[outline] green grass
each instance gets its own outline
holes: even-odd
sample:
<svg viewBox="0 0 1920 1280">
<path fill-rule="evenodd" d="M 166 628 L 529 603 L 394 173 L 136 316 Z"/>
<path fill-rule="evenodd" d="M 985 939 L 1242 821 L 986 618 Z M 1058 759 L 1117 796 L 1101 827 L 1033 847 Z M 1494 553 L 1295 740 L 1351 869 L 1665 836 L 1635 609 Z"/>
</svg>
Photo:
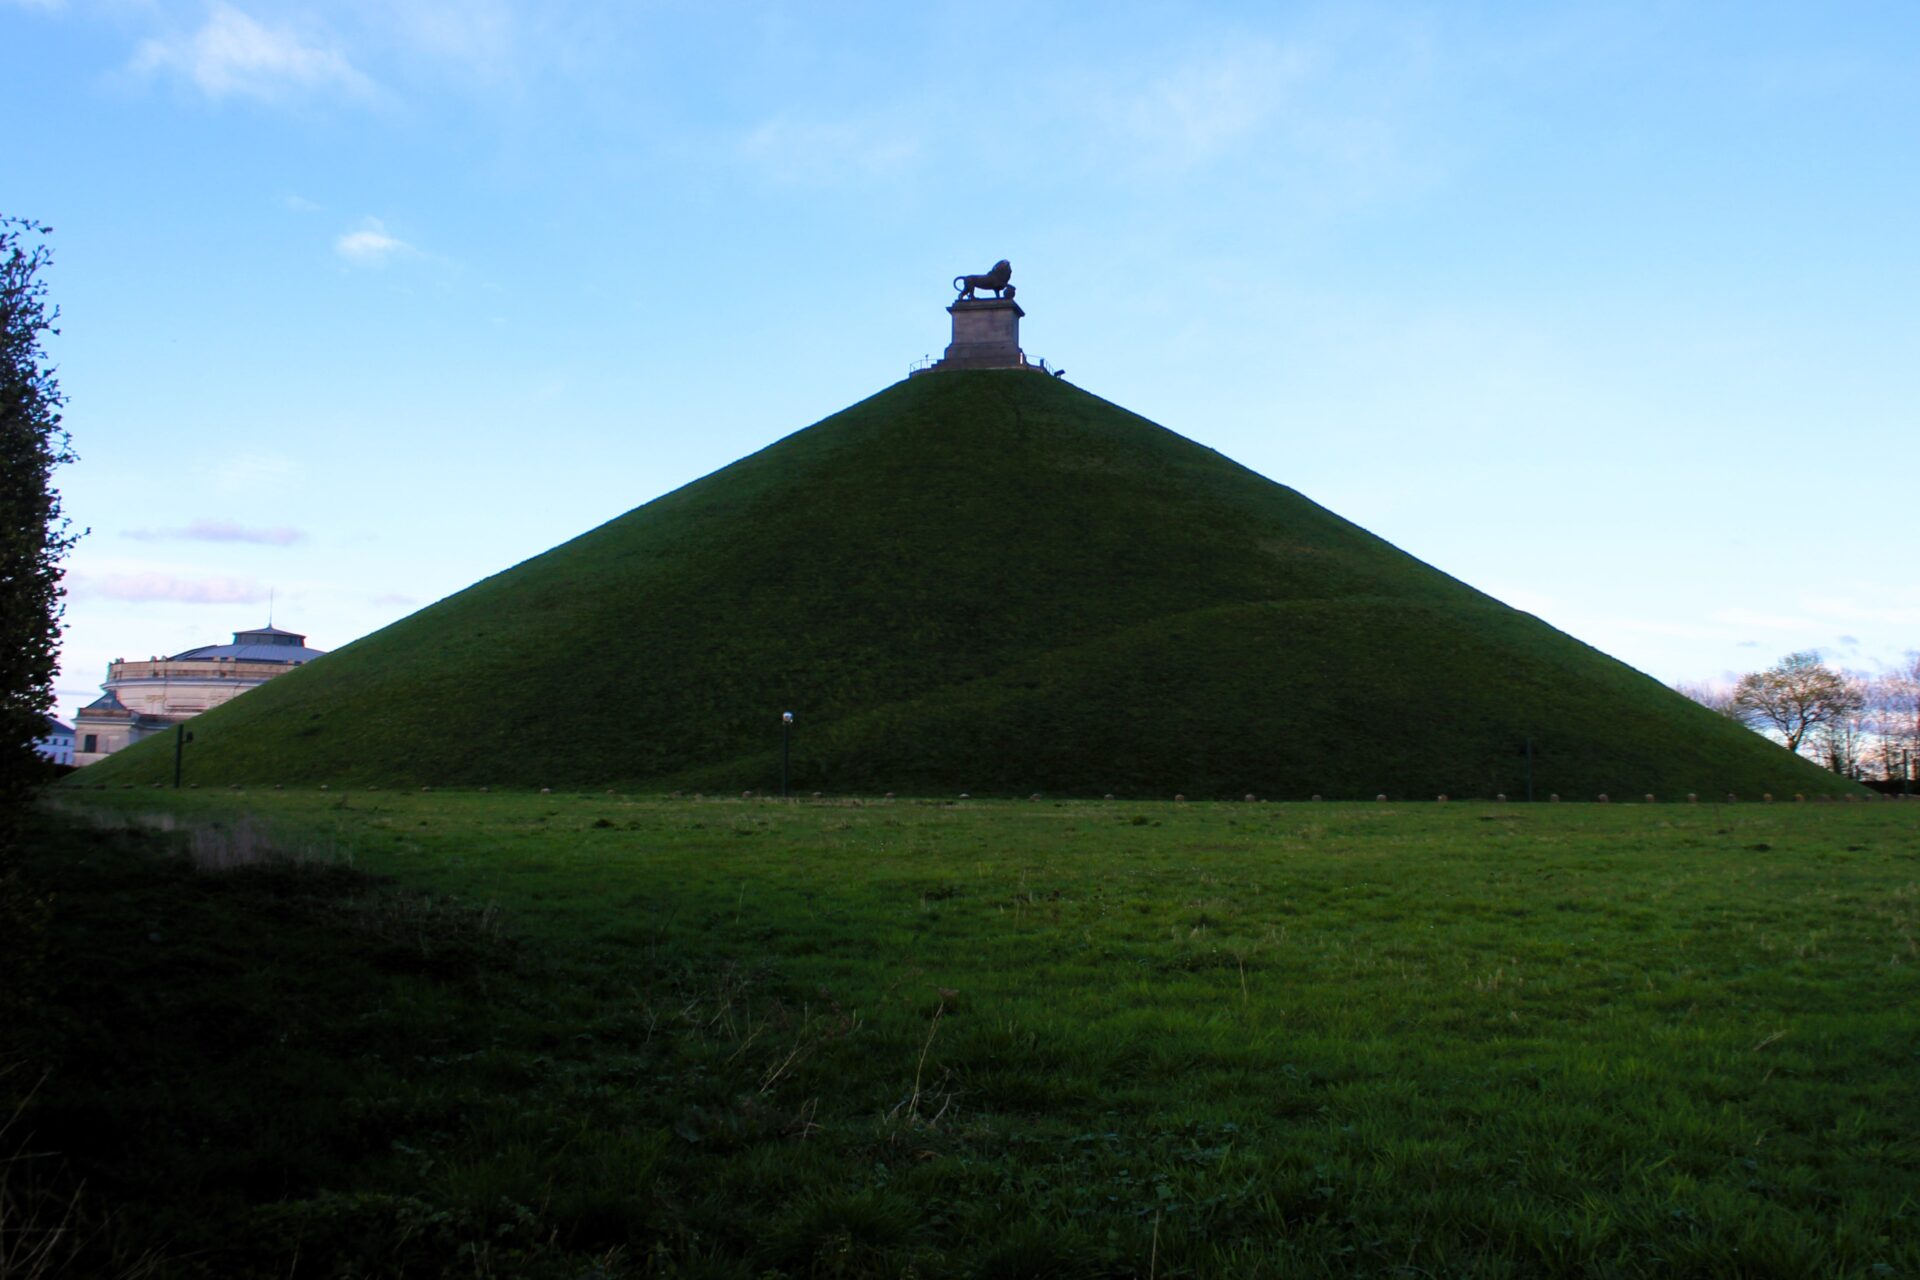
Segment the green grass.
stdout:
<svg viewBox="0 0 1920 1280">
<path fill-rule="evenodd" d="M 199 873 L 134 832 L 54 827 L 25 869 L 53 905 L 24 1054 L 52 1071 L 28 1115 L 104 1225 L 90 1247 L 128 1257 L 160 1248 L 170 1273 L 231 1275 L 1184 1276 L 1883 1276 L 1920 1272 L 1920 810 L 1897 804 L 1589 805 L 802 802 L 313 790 L 68 796 L 103 821 L 156 812 L 200 835 L 202 857 L 244 864 L 248 848 L 311 850 L 316 862 Z"/>
<path fill-rule="evenodd" d="M 908 381 L 196 719 L 187 766 L 201 782 L 759 788 L 778 785 L 780 711 L 796 712 L 792 768 L 802 790 L 1227 796 L 1431 798 L 1523 793 L 1530 738 L 1540 795 L 1810 794 L 1849 786 L 1528 615 L 1512 610 L 1221 455 L 1055 379 L 989 370 Z M 151 783 L 171 777 L 172 741 L 156 739 L 89 768 L 75 783 Z"/>
</svg>

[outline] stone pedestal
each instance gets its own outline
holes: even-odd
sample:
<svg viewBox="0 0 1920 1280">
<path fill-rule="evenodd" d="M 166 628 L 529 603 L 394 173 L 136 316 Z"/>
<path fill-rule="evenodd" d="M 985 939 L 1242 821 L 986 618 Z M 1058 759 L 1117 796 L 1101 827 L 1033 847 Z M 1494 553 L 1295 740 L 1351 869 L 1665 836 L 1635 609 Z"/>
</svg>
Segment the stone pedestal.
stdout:
<svg viewBox="0 0 1920 1280">
<path fill-rule="evenodd" d="M 968 369 L 1028 368 L 1019 340 L 1019 320 L 1025 313 L 1011 298 L 959 299 L 948 308 L 952 321 L 952 340 L 941 359 L 922 372 Z"/>
</svg>

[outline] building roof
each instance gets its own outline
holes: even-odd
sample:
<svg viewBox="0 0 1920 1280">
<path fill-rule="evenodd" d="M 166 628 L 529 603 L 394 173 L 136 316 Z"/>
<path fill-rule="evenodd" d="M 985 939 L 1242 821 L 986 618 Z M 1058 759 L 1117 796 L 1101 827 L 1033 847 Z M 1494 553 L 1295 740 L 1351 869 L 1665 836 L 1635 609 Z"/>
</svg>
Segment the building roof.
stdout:
<svg viewBox="0 0 1920 1280">
<path fill-rule="evenodd" d="M 51 714 L 47 714 L 45 718 L 46 724 L 44 733 L 49 734 L 72 734 L 74 731 L 72 727 L 66 724 Z"/>
<path fill-rule="evenodd" d="M 290 665 L 306 662 L 323 655 L 325 651 L 306 647 L 304 635 L 269 626 L 235 632 L 232 644 L 202 646 L 172 655 L 168 661 L 223 659 L 238 661 L 278 663 Z"/>
<path fill-rule="evenodd" d="M 116 720 L 125 719 L 137 727 L 148 728 L 169 726 L 191 718 L 193 713 L 181 714 L 154 714 L 132 710 L 120 701 L 114 691 L 109 689 L 93 702 L 81 708 L 76 718 L 84 728 L 101 719 Z"/>
</svg>

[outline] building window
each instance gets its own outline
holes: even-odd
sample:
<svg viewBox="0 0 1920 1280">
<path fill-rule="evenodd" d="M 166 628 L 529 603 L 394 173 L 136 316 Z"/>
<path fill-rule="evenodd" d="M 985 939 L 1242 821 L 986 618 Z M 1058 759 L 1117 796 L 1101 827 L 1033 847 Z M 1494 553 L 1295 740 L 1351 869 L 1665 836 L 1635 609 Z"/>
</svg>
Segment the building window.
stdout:
<svg viewBox="0 0 1920 1280">
<path fill-rule="evenodd" d="M 84 736 L 82 753 L 97 753 L 97 735 L 89 734 Z"/>
</svg>

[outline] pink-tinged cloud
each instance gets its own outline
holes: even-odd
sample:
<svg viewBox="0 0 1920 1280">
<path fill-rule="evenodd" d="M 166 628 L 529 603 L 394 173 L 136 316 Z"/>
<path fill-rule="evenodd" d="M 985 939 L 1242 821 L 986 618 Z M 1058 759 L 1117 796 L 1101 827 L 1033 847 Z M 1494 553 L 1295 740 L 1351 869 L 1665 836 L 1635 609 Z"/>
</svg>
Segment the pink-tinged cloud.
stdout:
<svg viewBox="0 0 1920 1280">
<path fill-rule="evenodd" d="M 97 598 L 136 603 L 161 602 L 220 604 L 255 603 L 265 598 L 266 593 L 259 585 L 248 580 L 225 578 L 182 578 L 162 573 L 149 572 L 92 576 L 69 575 L 68 593 L 77 598 Z"/>
<path fill-rule="evenodd" d="M 301 529 L 286 526 L 266 527 L 249 527 L 230 521 L 199 519 L 182 528 L 127 530 L 125 536 L 139 540 L 186 540 L 220 542 L 238 542 L 285 546 L 305 540 L 307 534 Z"/>
</svg>

